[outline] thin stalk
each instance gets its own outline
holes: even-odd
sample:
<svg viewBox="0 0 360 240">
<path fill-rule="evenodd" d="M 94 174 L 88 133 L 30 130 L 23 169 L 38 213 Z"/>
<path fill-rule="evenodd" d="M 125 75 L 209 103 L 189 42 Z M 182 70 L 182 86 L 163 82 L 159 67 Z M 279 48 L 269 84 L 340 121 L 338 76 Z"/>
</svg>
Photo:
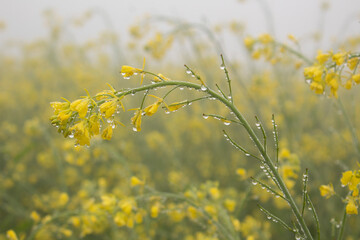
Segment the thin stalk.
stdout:
<svg viewBox="0 0 360 240">
<path fill-rule="evenodd" d="M 346 211 L 346 207 L 345 206 L 344 211 L 343 218 L 341 222 L 341 226 L 338 236 L 337 240 L 342 240 L 343 236 L 344 229 L 347 215 Z"/>
</svg>

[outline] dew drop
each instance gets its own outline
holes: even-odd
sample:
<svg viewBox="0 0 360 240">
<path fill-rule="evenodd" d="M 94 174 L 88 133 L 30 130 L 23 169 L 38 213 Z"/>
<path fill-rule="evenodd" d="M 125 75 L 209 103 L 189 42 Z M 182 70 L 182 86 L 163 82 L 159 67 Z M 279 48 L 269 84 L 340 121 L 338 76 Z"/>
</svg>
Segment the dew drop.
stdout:
<svg viewBox="0 0 360 240">
<path fill-rule="evenodd" d="M 254 186 L 258 184 L 256 181 L 252 181 L 252 185 L 254 185 Z"/>
<path fill-rule="evenodd" d="M 225 69 L 225 65 L 223 64 L 221 64 L 220 67 L 221 70 L 224 70 Z"/>
<path fill-rule="evenodd" d="M 74 138 L 74 134 L 70 133 L 72 134 L 68 135 L 69 138 Z"/>
<path fill-rule="evenodd" d="M 245 153 L 245 156 L 249 157 L 251 155 L 249 153 Z"/>
<path fill-rule="evenodd" d="M 191 74 L 192 72 L 190 70 L 186 70 L 187 75 L 188 74 Z"/>
<path fill-rule="evenodd" d="M 137 132 L 138 131 L 136 127 L 131 128 L 133 129 L 133 131 Z"/>
<path fill-rule="evenodd" d="M 202 91 L 206 91 L 207 89 L 207 87 L 203 85 L 201 85 L 201 89 Z"/>
<path fill-rule="evenodd" d="M 205 119 L 208 119 L 209 116 L 207 115 L 203 115 L 204 120 Z"/>
<path fill-rule="evenodd" d="M 231 122 L 227 121 L 222 122 L 225 123 L 223 124 L 227 126 L 230 125 Z"/>
<path fill-rule="evenodd" d="M 180 87 L 179 90 L 184 90 L 184 87 Z"/>
</svg>

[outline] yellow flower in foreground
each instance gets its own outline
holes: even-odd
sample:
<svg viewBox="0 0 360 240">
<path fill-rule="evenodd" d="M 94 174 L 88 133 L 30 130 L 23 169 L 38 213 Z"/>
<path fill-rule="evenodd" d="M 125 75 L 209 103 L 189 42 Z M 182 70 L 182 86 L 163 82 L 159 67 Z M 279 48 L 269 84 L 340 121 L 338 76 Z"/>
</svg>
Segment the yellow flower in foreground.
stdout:
<svg viewBox="0 0 360 240">
<path fill-rule="evenodd" d="M 84 99 L 80 99 L 73 101 L 70 105 L 70 109 L 73 111 L 77 111 L 79 113 L 79 117 L 82 118 L 84 118 L 86 115 L 88 110 L 88 106 L 90 101 L 90 99 L 86 98 Z"/>
<path fill-rule="evenodd" d="M 176 111 L 177 110 L 185 106 L 187 104 L 183 102 L 176 102 L 172 104 L 167 106 L 167 110 L 170 112 Z"/>
<path fill-rule="evenodd" d="M 140 185 L 144 185 L 144 181 L 142 181 L 138 178 L 134 176 L 132 178 L 131 176 L 130 182 L 131 180 L 131 185 L 132 187 Z"/>
<path fill-rule="evenodd" d="M 348 202 L 346 206 L 346 213 L 349 214 L 358 214 L 358 212 L 355 200 L 353 197 L 350 197 L 348 200 Z"/>
<path fill-rule="evenodd" d="M 102 103 L 99 108 L 101 113 L 104 114 L 105 118 L 109 118 L 109 117 L 113 116 L 113 115 L 117 109 L 118 105 L 117 103 L 117 99 L 112 99 L 112 100 Z"/>
<path fill-rule="evenodd" d="M 72 127 L 71 126 L 70 131 L 74 131 L 74 136 L 77 140 L 77 142 L 76 143 L 82 146 L 85 145 L 90 145 L 90 134 L 89 129 L 87 125 L 84 120 L 76 124 Z"/>
<path fill-rule="evenodd" d="M 18 240 L 18 238 L 16 234 L 13 230 L 8 230 L 6 234 L 7 238 L 10 240 Z"/>
<path fill-rule="evenodd" d="M 321 185 L 319 189 L 320 191 L 321 196 L 326 197 L 327 199 L 331 197 L 331 196 L 335 194 L 335 192 L 333 188 L 333 185 L 331 183 L 328 185 Z"/>
<path fill-rule="evenodd" d="M 168 81 L 171 80 L 160 73 L 156 76 L 154 76 L 153 81 L 156 82 Z"/>
<path fill-rule="evenodd" d="M 159 106 L 162 102 L 162 99 L 159 99 L 158 101 L 146 107 L 144 110 L 145 115 L 152 116 L 157 111 Z"/>
<path fill-rule="evenodd" d="M 134 124 L 133 130 L 138 132 L 141 131 L 141 124 L 142 110 L 138 109 L 135 114 L 131 119 L 133 126 Z"/>
<path fill-rule="evenodd" d="M 127 79 L 131 77 L 129 76 L 136 75 L 139 73 L 142 73 L 144 72 L 145 62 L 145 57 L 143 63 L 143 67 L 142 69 L 136 68 L 129 66 L 126 65 L 122 66 L 121 71 L 120 73 L 124 76 L 123 77 Z M 142 85 L 144 75 L 142 74 L 141 77 L 141 83 Z"/>
</svg>

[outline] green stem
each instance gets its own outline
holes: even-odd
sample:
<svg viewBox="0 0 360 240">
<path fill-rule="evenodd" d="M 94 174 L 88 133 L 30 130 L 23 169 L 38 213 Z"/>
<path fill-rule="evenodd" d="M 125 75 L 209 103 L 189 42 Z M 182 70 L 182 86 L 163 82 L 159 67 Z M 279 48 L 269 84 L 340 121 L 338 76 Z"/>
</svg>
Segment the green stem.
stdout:
<svg viewBox="0 0 360 240">
<path fill-rule="evenodd" d="M 345 206 L 344 211 L 343 218 L 341 222 L 341 226 L 339 234 L 337 240 L 342 240 L 343 236 L 344 229 L 346 221 L 347 214 L 346 212 L 346 208 Z"/>
<path fill-rule="evenodd" d="M 248 122 L 235 106 L 232 102 L 220 95 L 212 89 L 207 88 L 204 92 L 217 99 L 221 102 L 232 111 L 239 121 L 241 122 L 258 149 L 264 160 L 273 174 L 274 179 L 287 200 L 295 216 L 302 231 L 307 239 L 313 240 L 313 238 L 293 198 L 273 163 L 262 144 Z M 201 85 L 188 82 L 180 81 L 167 81 L 143 86 L 124 91 L 117 94 L 118 97 L 125 96 L 130 94 L 164 86 L 172 86 L 177 85 L 195 89 L 201 91 Z"/>
</svg>

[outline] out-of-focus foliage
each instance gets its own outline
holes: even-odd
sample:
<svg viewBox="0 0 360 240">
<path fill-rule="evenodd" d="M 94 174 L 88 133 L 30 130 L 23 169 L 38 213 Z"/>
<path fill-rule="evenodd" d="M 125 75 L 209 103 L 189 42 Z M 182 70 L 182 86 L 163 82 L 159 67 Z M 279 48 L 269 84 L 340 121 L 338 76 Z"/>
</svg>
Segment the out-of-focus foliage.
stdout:
<svg viewBox="0 0 360 240">
<path fill-rule="evenodd" d="M 280 225 L 268 220 L 258 207 L 257 203 L 275 211 L 281 218 L 289 220 L 287 204 L 249 181 L 250 176 L 263 177 L 254 159 L 239 152 L 223 138 L 222 129 L 235 133 L 236 140 L 249 150 L 254 150 L 253 144 L 243 130 L 234 124 L 229 125 L 210 117 L 205 121 L 203 114 L 227 114 L 228 110 L 213 102 L 196 102 L 168 115 L 161 108 L 152 116 L 143 116 L 141 133 L 132 131 L 131 118 L 135 112 L 127 110 L 140 106 L 142 95 L 124 99 L 125 112 L 121 111 L 120 122 L 113 131 L 111 143 L 97 135 L 92 138 L 90 147 L 80 146 L 74 147 L 76 140 L 62 138 L 49 123 L 49 118 L 53 113 L 48 104 L 64 97 L 72 102 L 88 92 L 92 96 L 104 89 L 109 89 L 107 82 L 116 89 L 138 86 L 141 78 L 124 79 L 119 72 L 123 64 L 140 67 L 145 54 L 148 68 L 156 69 L 170 79 L 188 80 L 193 78 L 181 67 L 184 61 L 201 75 L 206 83 L 227 86 L 218 55 L 222 48 L 214 31 L 200 25 L 164 20 L 170 30 L 161 32 L 155 29 L 157 22 L 148 20 L 138 23 L 130 28 L 132 39 L 128 46 L 119 45 L 117 35 L 112 32 L 101 33 L 97 39 L 82 43 L 68 40 L 67 34 L 73 27 L 79 27 L 95 14 L 90 12 L 73 22 L 74 26 L 63 26 L 50 11 L 46 15 L 49 25 L 49 37 L 29 43 L 14 44 L 18 54 L 0 54 L 0 61 L 0 170 L 0 239 L 36 239 L 184 239 L 188 240 L 227 239 L 235 235 L 240 239 L 292 239 L 293 234 L 285 232 Z M 269 34 L 259 38 L 264 45 L 254 50 L 254 43 L 245 33 L 241 23 L 231 23 L 219 27 L 239 41 L 241 47 L 245 39 L 244 55 L 247 59 L 226 60 L 233 85 L 234 101 L 245 116 L 251 120 L 255 114 L 260 118 L 267 132 L 272 132 L 271 115 L 275 114 L 279 128 L 280 142 L 279 156 L 282 176 L 299 204 L 302 199 L 302 174 L 309 168 L 309 190 L 320 219 L 324 239 L 329 239 L 341 221 L 344 203 L 338 199 L 325 200 L 321 195 L 329 197 L 335 193 L 345 198 L 350 212 L 354 213 L 358 203 L 357 195 L 347 195 L 341 184 L 348 186 L 350 191 L 356 191 L 357 183 L 349 178 L 357 179 L 359 153 L 348 125 L 339 111 L 339 103 L 343 106 L 355 128 L 359 113 L 359 86 L 341 88 L 331 89 L 332 95 L 341 98 L 341 102 L 323 95 L 315 95 L 321 91 L 305 81 L 302 68 L 311 66 L 289 51 L 286 44 L 277 48 L 265 44 L 273 41 Z M 348 239 L 355 239 L 360 233 L 358 229 L 359 219 L 356 214 L 347 219 Z M 167 100 L 168 104 L 195 96 L 193 91 L 177 89 Z M 359 44 L 359 36 L 344 41 L 344 51 L 356 51 Z M 290 37 L 289 46 L 301 44 Z M 263 55 L 269 62 L 254 62 Z M 312 215 L 305 211 L 305 218 L 312 222 Z M 357 84 L 359 79 L 353 75 L 351 84 Z M 144 82 L 154 80 L 149 76 L 145 76 Z M 323 85 L 334 87 L 330 80 Z M 157 101 L 152 98 L 145 106 Z M 304 74 L 316 82 L 313 75 Z M 315 231 L 314 221 L 309 230 Z M 334 185 L 327 186 L 319 187 L 330 182 Z M 180 53 L 175 49 L 183 45 Z M 331 59 L 317 61 L 322 64 Z M 165 93 L 159 88 L 158 95 Z M 166 65 L 164 58 L 170 59 Z"/>
</svg>

